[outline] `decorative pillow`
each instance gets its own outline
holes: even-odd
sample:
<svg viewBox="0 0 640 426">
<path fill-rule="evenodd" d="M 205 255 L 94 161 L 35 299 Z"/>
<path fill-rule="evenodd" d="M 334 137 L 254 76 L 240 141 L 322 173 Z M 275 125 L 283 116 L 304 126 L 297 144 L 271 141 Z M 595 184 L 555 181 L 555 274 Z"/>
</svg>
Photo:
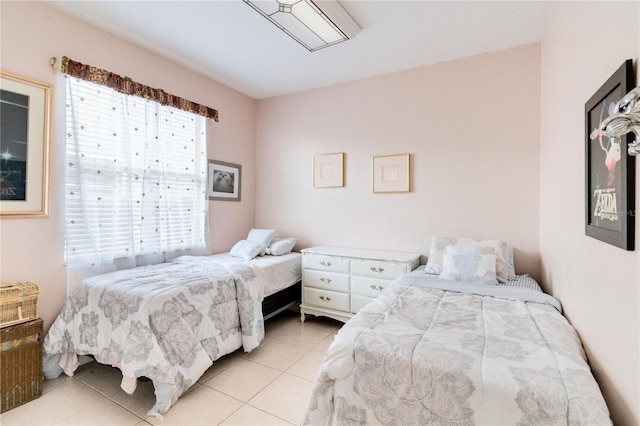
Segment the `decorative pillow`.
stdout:
<svg viewBox="0 0 640 426">
<path fill-rule="evenodd" d="M 244 240 L 240 240 L 233 246 L 230 252 L 230 256 L 241 258 L 244 260 L 250 260 L 254 258 L 259 254 L 264 251 L 266 247 L 264 245 L 254 241 Z"/>
<path fill-rule="evenodd" d="M 456 245 L 458 239 L 451 237 L 438 237 L 432 236 L 431 241 L 431 246 L 425 269 L 425 273 L 432 274 L 441 274 L 443 258 L 447 246 L 451 246 Z"/>
<path fill-rule="evenodd" d="M 464 282 L 481 282 L 487 284 L 498 284 L 496 277 L 496 258 L 495 251 L 492 247 L 470 246 L 447 246 L 443 258 L 443 264 L 442 271 L 439 275 L 440 278 Z"/>
<path fill-rule="evenodd" d="M 431 246 L 425 270 L 425 273 L 440 274 L 442 270 L 443 261 L 443 257 L 447 246 L 470 246 L 493 247 L 495 251 L 496 261 L 496 275 L 499 282 L 504 283 L 507 281 L 507 263 L 505 253 L 508 247 L 506 243 L 496 240 L 486 240 L 478 241 L 470 238 L 450 237 L 437 237 L 433 236 L 431 240 Z"/>
<path fill-rule="evenodd" d="M 260 229 L 252 228 L 249 233 L 247 239 L 249 241 L 253 241 L 262 244 L 265 248 L 269 246 L 272 239 L 276 233 L 276 230 L 272 229 Z M 264 249 L 259 255 L 265 255 Z"/>
<path fill-rule="evenodd" d="M 268 255 L 272 255 L 277 256 L 286 254 L 291 252 L 297 241 L 295 238 L 274 238 L 264 252 Z"/>
</svg>

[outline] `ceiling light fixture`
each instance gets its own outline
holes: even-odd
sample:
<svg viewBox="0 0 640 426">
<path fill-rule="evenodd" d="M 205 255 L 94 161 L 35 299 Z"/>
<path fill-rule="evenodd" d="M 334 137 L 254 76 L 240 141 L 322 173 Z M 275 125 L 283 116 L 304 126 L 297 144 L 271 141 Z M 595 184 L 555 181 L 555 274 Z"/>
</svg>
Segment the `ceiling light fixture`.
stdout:
<svg viewBox="0 0 640 426">
<path fill-rule="evenodd" d="M 315 2 L 311 0 L 242 0 L 311 52 L 339 43 L 355 36 L 361 29 L 353 19 L 336 0 L 324 0 Z"/>
</svg>

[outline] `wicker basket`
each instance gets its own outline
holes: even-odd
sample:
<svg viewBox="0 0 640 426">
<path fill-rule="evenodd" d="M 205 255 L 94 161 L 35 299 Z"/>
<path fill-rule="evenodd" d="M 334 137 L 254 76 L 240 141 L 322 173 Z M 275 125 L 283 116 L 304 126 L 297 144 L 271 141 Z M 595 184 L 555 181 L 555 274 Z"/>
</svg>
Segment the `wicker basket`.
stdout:
<svg viewBox="0 0 640 426">
<path fill-rule="evenodd" d="M 0 328 L 2 328 L 24 322 L 35 320 L 37 317 L 37 303 L 39 291 L 38 287 L 34 284 L 29 282 L 23 282 L 21 283 L 4 283 L 0 284 Z"/>
<path fill-rule="evenodd" d="M 0 414 L 41 396 L 42 392 L 42 345 L 43 323 L 41 319 L 0 329 Z"/>
</svg>

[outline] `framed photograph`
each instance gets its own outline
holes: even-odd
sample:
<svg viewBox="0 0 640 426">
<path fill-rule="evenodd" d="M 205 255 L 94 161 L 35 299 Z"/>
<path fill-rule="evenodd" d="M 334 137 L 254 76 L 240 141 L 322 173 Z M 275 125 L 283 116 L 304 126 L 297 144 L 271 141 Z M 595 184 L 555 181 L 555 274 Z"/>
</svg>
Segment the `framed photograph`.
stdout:
<svg viewBox="0 0 640 426">
<path fill-rule="evenodd" d="M 387 193 L 410 192 L 410 154 L 399 154 L 395 155 L 374 156 L 372 161 L 373 193 Z"/>
<path fill-rule="evenodd" d="M 208 198 L 211 200 L 216 200 L 241 201 L 241 165 L 212 160 L 208 160 Z"/>
<path fill-rule="evenodd" d="M 344 187 L 344 153 L 330 153 L 328 154 L 317 154 L 313 156 L 313 184 L 314 188 L 327 188 Z"/>
<path fill-rule="evenodd" d="M 49 217 L 49 173 L 50 151 L 51 103 L 52 86 L 47 84 L 2 71 L 0 71 L 0 218 L 24 218 Z"/>
<path fill-rule="evenodd" d="M 627 60 L 598 90 L 585 104 L 585 144 L 586 148 L 585 163 L 585 184 L 586 192 L 585 215 L 586 219 L 585 228 L 586 235 L 626 250 L 634 250 L 635 184 L 635 160 L 627 154 L 627 146 L 632 140 L 632 133 L 619 138 L 608 138 L 600 128 L 600 123 L 612 114 L 615 104 L 627 93 L 633 89 L 633 77 L 632 60 Z"/>
</svg>

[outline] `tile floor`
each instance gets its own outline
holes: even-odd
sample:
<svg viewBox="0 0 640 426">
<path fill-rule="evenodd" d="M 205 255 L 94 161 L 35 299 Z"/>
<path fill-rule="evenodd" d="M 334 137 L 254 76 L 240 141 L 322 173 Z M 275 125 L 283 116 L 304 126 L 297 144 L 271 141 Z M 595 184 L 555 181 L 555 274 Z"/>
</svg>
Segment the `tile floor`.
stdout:
<svg viewBox="0 0 640 426">
<path fill-rule="evenodd" d="M 56 379 L 43 381 L 43 396 L 0 415 L 1 426 L 22 425 L 266 425 L 301 424 L 318 368 L 328 347 L 342 323 L 330 319 L 307 316 L 305 323 L 301 323 L 299 314 L 288 310 L 266 322 L 266 337 L 260 346 L 249 355 L 240 350 L 225 356 L 213 364 L 190 390 L 181 397 L 161 419 L 145 415 L 155 402 L 152 382 L 139 382 L 135 394 L 129 395 L 120 389 L 121 376 L 118 369 L 92 362 L 82 365 L 73 377 L 63 375 Z"/>
</svg>

